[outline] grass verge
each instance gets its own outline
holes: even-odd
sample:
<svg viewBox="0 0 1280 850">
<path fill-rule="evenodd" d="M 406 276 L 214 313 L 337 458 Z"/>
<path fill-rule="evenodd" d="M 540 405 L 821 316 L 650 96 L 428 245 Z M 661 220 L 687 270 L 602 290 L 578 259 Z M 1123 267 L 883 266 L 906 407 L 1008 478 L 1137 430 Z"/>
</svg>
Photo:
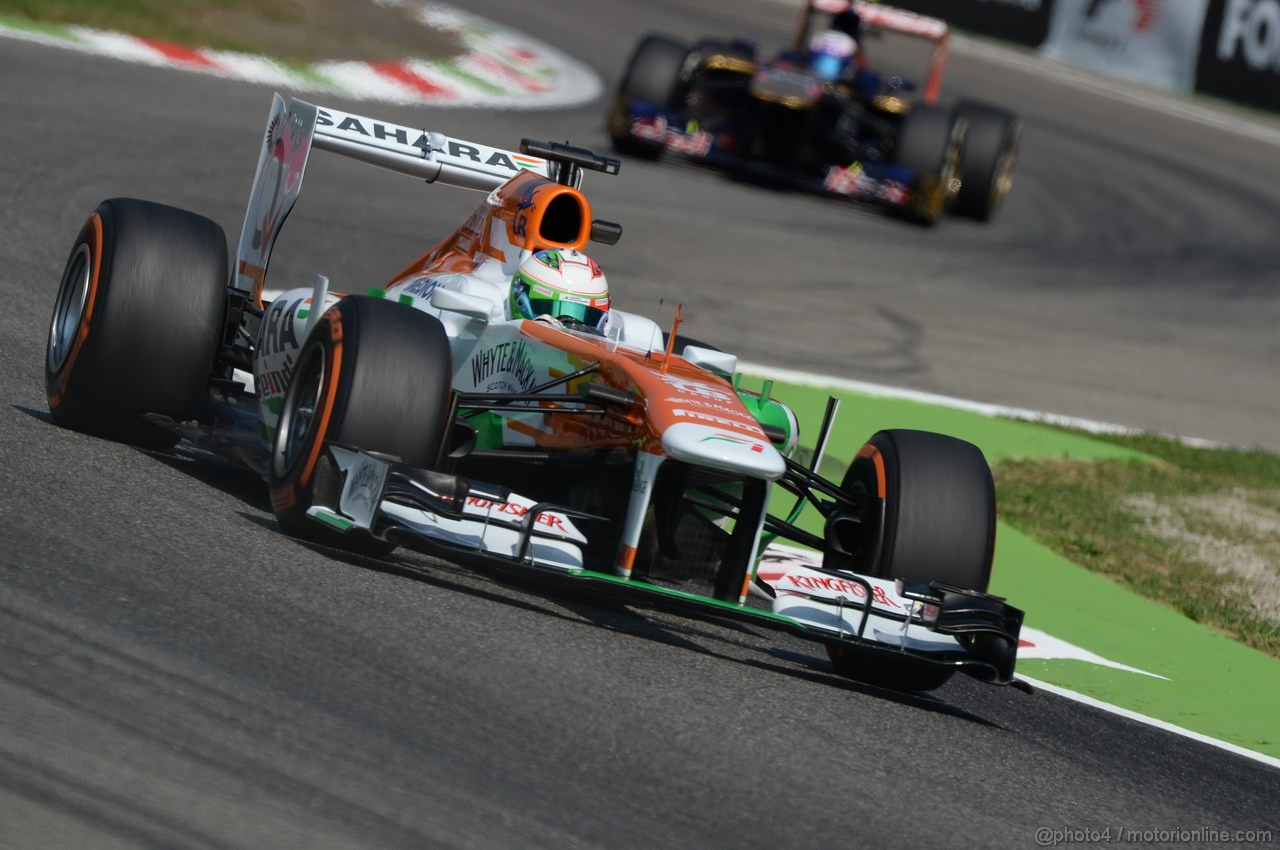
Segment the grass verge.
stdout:
<svg viewBox="0 0 1280 850">
<path fill-rule="evenodd" d="M 1125 459 L 1095 460 L 1031 458 L 1004 458 L 994 465 L 1002 520 L 1034 537 L 1070 561 L 1114 579 L 1143 596 L 1168 605 L 1194 620 L 1275 657 L 1280 657 L 1280 456 L 1260 451 L 1193 448 L 1159 436 L 1092 436 L 1155 457 L 1155 462 Z"/>
</svg>

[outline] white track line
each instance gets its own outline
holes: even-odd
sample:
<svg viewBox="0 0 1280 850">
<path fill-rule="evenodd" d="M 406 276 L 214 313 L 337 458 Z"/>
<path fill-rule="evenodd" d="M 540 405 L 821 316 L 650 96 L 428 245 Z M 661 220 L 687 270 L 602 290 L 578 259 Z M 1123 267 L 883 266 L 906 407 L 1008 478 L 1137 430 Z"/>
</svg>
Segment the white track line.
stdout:
<svg viewBox="0 0 1280 850">
<path fill-rule="evenodd" d="M 913 390 L 751 363 L 739 363 L 739 370 L 756 376 L 808 387 L 842 390 L 877 397 L 898 399 L 971 412 L 990 417 L 1002 417 L 1073 428 L 1096 434 L 1138 435 L 1146 432 L 1138 428 L 1022 408 L 1004 406 Z M 1200 448 L 1221 448 L 1225 444 L 1198 438 L 1186 438 L 1161 434 L 1189 446 Z"/>
</svg>

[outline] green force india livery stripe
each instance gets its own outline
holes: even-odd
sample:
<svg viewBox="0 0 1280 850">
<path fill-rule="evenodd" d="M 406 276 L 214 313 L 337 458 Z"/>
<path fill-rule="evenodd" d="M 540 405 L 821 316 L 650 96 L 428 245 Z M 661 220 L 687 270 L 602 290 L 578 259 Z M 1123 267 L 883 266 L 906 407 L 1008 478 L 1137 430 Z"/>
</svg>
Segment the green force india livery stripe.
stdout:
<svg viewBox="0 0 1280 850">
<path fill-rule="evenodd" d="M 404 104 L 427 104 L 505 108 L 541 108 L 578 105 L 595 99 L 603 89 L 598 76 L 585 65 L 550 46 L 486 20 L 439 3 L 427 3 L 414 9 L 421 24 L 451 35 L 462 48 L 462 54 L 446 60 L 418 59 L 378 62 L 333 61 L 304 65 L 284 63 L 264 56 L 188 47 L 124 34 L 77 27 L 40 24 L 8 16 L 0 16 L 0 36 L 100 54 L 139 63 L 175 68 L 303 91 L 330 93 L 358 99 Z"/>
<path fill-rule="evenodd" d="M 1280 704 L 1280 661 L 1230 640 L 1174 611 L 1140 597 L 1108 579 L 1071 563 L 1017 530 L 1000 521 L 991 592 L 1007 597 L 1026 613 L 1023 645 L 1016 673 L 1051 692 L 1280 767 L 1280 734 L 1275 707 Z M 745 387 L 760 379 L 774 379 L 773 395 L 792 406 L 801 425 L 801 445 L 816 430 L 829 394 L 843 400 L 828 446 L 824 475 L 839 477 L 861 443 L 883 428 L 917 428 L 950 434 L 977 444 L 991 463 L 1006 457 L 1068 457 L 1086 460 L 1117 458 L 1144 459 L 1146 455 L 1106 442 L 1044 426 L 1040 423 L 1069 424 L 1095 432 L 1128 431 L 1118 426 L 1062 418 L 827 377 L 742 364 Z"/>
</svg>

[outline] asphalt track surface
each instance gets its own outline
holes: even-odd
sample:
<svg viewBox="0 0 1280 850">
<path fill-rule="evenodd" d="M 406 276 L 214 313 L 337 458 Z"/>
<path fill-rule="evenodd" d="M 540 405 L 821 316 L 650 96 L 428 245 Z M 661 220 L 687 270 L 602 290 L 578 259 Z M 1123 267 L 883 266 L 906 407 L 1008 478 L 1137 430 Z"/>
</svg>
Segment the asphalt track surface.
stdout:
<svg viewBox="0 0 1280 850">
<path fill-rule="evenodd" d="M 182 455 L 155 455 L 58 429 L 48 419 L 40 371 L 49 311 L 70 238 L 100 198 L 132 194 L 198 210 L 237 233 L 270 94 L 261 88 L 6 41 L 0 44 L 0 183 L 6 190 L 0 213 L 0 388 L 0 848 L 315 847 L 1033 847 L 1037 829 L 1280 829 L 1280 772 L 1059 698 L 957 680 L 930 696 L 897 694 L 836 679 L 817 646 L 748 629 L 640 613 L 493 579 L 410 554 L 379 563 L 311 549 L 277 533 L 261 483 L 233 468 Z M 627 162 L 620 177 L 589 181 L 598 215 L 625 223 L 621 244 L 598 251 L 622 307 L 653 313 L 660 298 L 688 303 L 689 331 L 756 360 L 1238 442 L 1276 443 L 1278 308 L 1273 220 L 1280 187 L 1273 148 L 956 57 L 954 87 L 1012 105 L 1028 119 L 1018 187 L 993 228 L 948 221 L 932 233 L 862 210 L 736 183 L 700 170 Z M 278 286 L 325 271 L 339 289 L 376 285 L 467 213 L 479 198 L 318 155 L 273 264 Z M 708 4 L 561 3 L 555 16 L 529 17 L 525 4 L 485 0 L 474 9 L 574 51 L 611 81 L 632 39 L 661 19 L 689 35 L 727 30 Z M 500 145 L 527 136 L 603 146 L 600 106 L 544 113 L 435 112 L 332 102 L 334 106 Z M 738 2 L 733 30 L 768 42 L 791 24 L 774 6 Z"/>
</svg>

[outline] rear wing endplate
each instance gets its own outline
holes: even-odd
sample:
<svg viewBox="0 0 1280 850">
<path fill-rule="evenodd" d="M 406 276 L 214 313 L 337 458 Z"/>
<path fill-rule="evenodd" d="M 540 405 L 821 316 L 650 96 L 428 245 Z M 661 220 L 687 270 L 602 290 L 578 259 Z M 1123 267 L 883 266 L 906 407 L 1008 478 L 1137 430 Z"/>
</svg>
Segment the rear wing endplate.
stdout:
<svg viewBox="0 0 1280 850">
<path fill-rule="evenodd" d="M 434 182 L 489 192 L 526 170 L 551 179 L 558 165 L 541 158 L 452 138 L 445 134 L 388 123 L 293 99 L 288 103 L 277 93 L 273 99 L 239 244 L 234 286 L 251 294 L 253 304 L 260 304 L 270 254 L 278 233 L 299 195 L 311 148 L 326 150 L 430 182 Z"/>
</svg>

